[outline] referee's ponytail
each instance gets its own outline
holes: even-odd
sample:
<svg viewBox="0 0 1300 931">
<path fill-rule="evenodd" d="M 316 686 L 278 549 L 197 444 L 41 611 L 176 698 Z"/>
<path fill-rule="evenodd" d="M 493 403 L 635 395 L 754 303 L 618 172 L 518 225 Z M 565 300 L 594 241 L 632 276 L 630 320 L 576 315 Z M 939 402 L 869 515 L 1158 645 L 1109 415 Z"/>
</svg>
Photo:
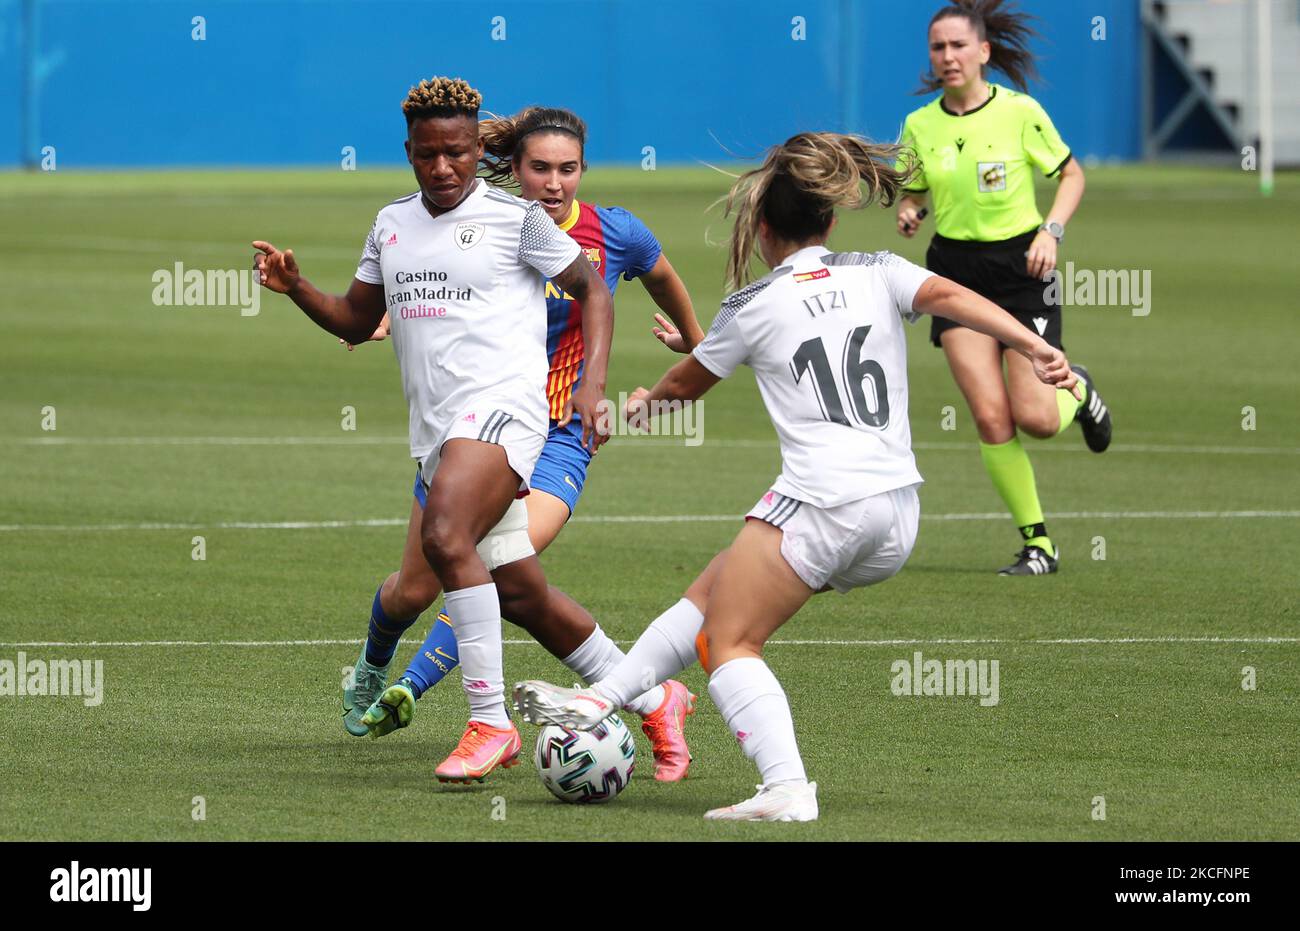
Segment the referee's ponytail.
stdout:
<svg viewBox="0 0 1300 931">
<path fill-rule="evenodd" d="M 480 137 L 484 143 L 481 177 L 494 184 L 509 185 L 514 181 L 513 168 L 524 156 L 524 139 L 536 133 L 552 133 L 571 136 L 579 143 L 581 170 L 586 171 L 585 155 L 586 123 L 578 116 L 568 109 L 531 106 L 512 116 L 494 116 L 480 122 Z"/>
<path fill-rule="evenodd" d="M 1028 24 L 1034 18 L 1019 10 L 1004 8 L 1004 0 L 957 0 L 936 13 L 930 22 L 930 26 L 945 18 L 963 18 L 971 24 L 981 42 L 988 41 L 992 47 L 988 66 L 1004 74 L 1015 87 L 1022 91 L 1028 91 L 1029 82 L 1038 78 L 1038 71 L 1027 42 L 1038 35 Z M 920 94 L 931 93 L 944 87 L 942 80 L 934 74 L 922 74 Z"/>
<path fill-rule="evenodd" d="M 760 220 L 765 221 L 776 235 L 791 242 L 804 242 L 824 235 L 830 228 L 836 208 L 857 209 L 878 201 L 884 206 L 891 206 L 915 170 L 906 160 L 900 164 L 901 146 L 873 143 L 861 136 L 828 132 L 804 132 L 769 150 L 762 165 L 741 175 L 725 198 L 725 215 L 735 214 L 726 273 L 728 289 L 740 289 L 750 278 L 750 260 L 757 243 Z"/>
</svg>

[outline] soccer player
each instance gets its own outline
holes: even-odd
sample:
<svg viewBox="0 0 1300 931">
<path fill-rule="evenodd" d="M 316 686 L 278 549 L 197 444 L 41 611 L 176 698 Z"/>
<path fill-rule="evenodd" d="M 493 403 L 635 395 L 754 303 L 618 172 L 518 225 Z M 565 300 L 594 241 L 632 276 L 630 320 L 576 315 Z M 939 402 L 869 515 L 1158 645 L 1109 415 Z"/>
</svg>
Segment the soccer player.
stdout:
<svg viewBox="0 0 1300 931">
<path fill-rule="evenodd" d="M 371 336 L 387 310 L 393 323 L 393 340 L 410 414 L 410 443 L 427 501 L 418 524 L 412 523 L 405 557 L 427 560 L 445 590 L 448 609 L 455 617 L 460 664 L 471 717 L 459 744 L 434 772 L 441 781 L 480 780 L 497 767 L 515 764 L 522 744 L 504 706 L 501 617 L 519 623 L 556 655 L 581 659 L 570 667 L 588 681 L 623 655 L 580 606 L 548 585 L 527 537 L 527 515 L 522 499 L 547 434 L 545 281 L 549 278 L 580 301 L 588 367 L 564 414 L 580 415 L 584 442 L 593 452 L 604 439 L 599 422 L 612 329 L 612 297 L 589 261 L 541 208 L 477 180 L 476 169 L 483 152 L 477 118 L 482 96 L 461 79 L 433 78 L 412 88 L 403 104 L 408 131 L 406 150 L 420 190 L 381 209 L 369 234 L 354 281 L 345 296 L 325 295 L 302 276 L 292 252 L 258 240 L 256 263 L 264 286 L 289 296 L 318 326 L 353 344 Z M 383 585 L 375 594 L 368 647 L 390 648 L 413 619 L 387 613 Z"/>
<path fill-rule="evenodd" d="M 649 229 L 629 211 L 579 202 L 577 194 L 585 164 L 586 124 L 566 109 L 531 107 L 514 116 L 494 118 L 480 122 L 487 169 L 482 179 L 493 184 L 518 183 L 523 200 L 534 201 L 581 247 L 613 295 L 620 279 L 639 278 L 664 315 L 656 313 L 655 335 L 672 349 L 687 353 L 703 336 L 685 287 Z M 582 307 L 573 295 L 546 282 L 549 425 L 547 439 L 530 480 L 530 494 L 525 498 L 530 544 L 539 555 L 557 536 L 577 505 L 593 455 L 582 442 L 582 423 L 566 419 L 566 408 L 582 381 L 585 362 Z M 441 613 L 401 678 L 384 688 L 397 640 L 373 629 L 353 675 L 356 683 L 345 694 L 344 726 L 350 734 L 380 736 L 411 723 L 415 701 L 459 664 L 453 618 Z M 627 708 L 643 717 L 642 728 L 652 743 L 656 780 L 675 781 L 685 777 L 691 759 L 683 734 L 684 718 L 691 713 L 695 697 L 679 682 L 671 680 L 629 701 Z M 439 580 L 418 549 L 418 536 L 408 536 L 410 543 L 400 571 L 384 582 L 386 613 L 413 620 L 434 603 L 440 591 Z M 419 527 L 424 506 L 424 484 L 417 478 L 410 527 Z M 580 655 L 562 659 L 575 668 L 587 668 L 582 654 L 606 643 L 599 640 L 579 647 Z M 386 336 L 383 324 L 372 339 Z"/>
<path fill-rule="evenodd" d="M 941 90 L 943 94 L 907 117 L 901 139 L 916 161 L 918 172 L 898 202 L 898 231 L 909 239 L 917 233 L 928 193 L 937 229 L 925 257 L 928 268 L 993 300 L 1058 349 L 1063 347 L 1061 310 L 1049 299 L 1047 282 L 1057 265 L 1057 249 L 1085 190 L 1084 174 L 1042 107 L 1024 92 L 1036 68 L 1025 42 L 1033 35 L 1025 15 L 1002 9 L 1002 0 L 963 0 L 936 13 L 929 26 L 930 74 L 923 91 Z M 931 326 L 931 342 L 944 350 L 952 375 L 968 404 L 978 433 L 983 464 L 1020 531 L 1023 545 L 1014 563 L 998 571 L 1005 576 L 1040 575 L 1057 572 L 1060 552 L 1047 533 L 1031 463 L 1016 431 L 1045 439 L 1059 435 L 1077 419 L 1089 449 L 1102 453 L 1111 441 L 1111 416 L 1086 368 L 1077 367 L 1085 398 L 1040 383 L 1029 362 L 1005 343 L 953 321 L 936 317 Z M 1033 169 L 1060 181 L 1045 223 L 1035 203 Z M 998 68 L 1022 93 L 986 80 L 986 68 Z"/>
<path fill-rule="evenodd" d="M 994 304 L 973 292 L 889 253 L 833 253 L 825 247 L 839 207 L 859 207 L 878 199 L 890 206 L 907 178 L 907 169 L 892 166 L 901 149 L 835 133 L 803 133 L 772 149 L 761 166 L 742 175 L 728 197 L 728 212 L 736 211 L 728 268 L 729 285 L 740 288 L 724 301 L 703 342 L 649 391 L 637 389 L 627 407 L 630 421 L 643 418 L 646 402 L 695 400 L 742 364 L 752 367 L 782 450 L 782 473 L 746 516 L 746 523 L 728 550 L 716 556 L 679 602 L 655 620 L 611 674 L 586 690 L 563 689 L 537 681 L 518 683 L 513 695 L 525 719 L 587 729 L 616 710 L 642 679 L 663 680 L 699 659 L 709 676 L 709 693 L 744 752 L 758 767 L 763 783 L 752 800 L 707 812 L 706 819 L 804 821 L 817 818 L 816 784 L 807 781 L 784 691 L 760 656 L 765 641 L 815 594 L 833 589 L 842 592 L 884 581 L 899 571 L 913 548 L 919 522 L 918 473 L 910 446 L 904 320 L 926 313 L 944 316 L 1002 341 L 1024 356 L 1042 382 L 1067 390 L 1077 382 L 1063 353 Z M 754 246 L 771 273 L 746 286 Z"/>
</svg>

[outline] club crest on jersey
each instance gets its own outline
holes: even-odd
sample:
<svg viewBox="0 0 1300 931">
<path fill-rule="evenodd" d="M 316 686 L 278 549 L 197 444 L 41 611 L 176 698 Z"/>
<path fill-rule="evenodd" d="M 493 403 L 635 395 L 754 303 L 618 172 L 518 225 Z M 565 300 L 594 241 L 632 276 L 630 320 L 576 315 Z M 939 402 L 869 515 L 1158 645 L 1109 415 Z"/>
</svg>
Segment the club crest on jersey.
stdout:
<svg viewBox="0 0 1300 931">
<path fill-rule="evenodd" d="M 457 224 L 454 230 L 454 236 L 457 246 L 463 250 L 468 250 L 478 243 L 482 238 L 485 231 L 484 225 L 476 222 L 463 222 Z"/>
<path fill-rule="evenodd" d="M 584 249 L 585 254 L 590 263 L 595 267 L 599 269 L 601 262 L 601 251 L 598 246 Z"/>
<path fill-rule="evenodd" d="M 1006 162 L 981 162 L 977 164 L 978 180 L 978 190 L 982 193 L 1005 191 L 1007 186 L 1006 171 Z"/>
</svg>

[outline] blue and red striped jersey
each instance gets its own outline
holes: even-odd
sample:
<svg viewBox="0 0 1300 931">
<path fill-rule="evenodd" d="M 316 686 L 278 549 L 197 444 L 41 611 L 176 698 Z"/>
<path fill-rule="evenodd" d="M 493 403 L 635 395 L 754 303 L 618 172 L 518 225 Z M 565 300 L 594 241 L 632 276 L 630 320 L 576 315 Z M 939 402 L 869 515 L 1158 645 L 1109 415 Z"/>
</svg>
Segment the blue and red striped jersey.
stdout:
<svg viewBox="0 0 1300 931">
<path fill-rule="evenodd" d="M 654 267 L 662 251 L 657 239 L 640 220 L 623 208 L 608 208 L 575 201 L 570 216 L 557 225 L 580 245 L 613 294 L 620 279 L 630 280 L 644 275 Z M 565 406 L 581 379 L 585 362 L 582 332 L 582 309 L 578 301 L 547 280 L 546 297 L 548 316 L 547 348 L 549 367 L 546 391 L 552 420 L 559 420 Z"/>
</svg>

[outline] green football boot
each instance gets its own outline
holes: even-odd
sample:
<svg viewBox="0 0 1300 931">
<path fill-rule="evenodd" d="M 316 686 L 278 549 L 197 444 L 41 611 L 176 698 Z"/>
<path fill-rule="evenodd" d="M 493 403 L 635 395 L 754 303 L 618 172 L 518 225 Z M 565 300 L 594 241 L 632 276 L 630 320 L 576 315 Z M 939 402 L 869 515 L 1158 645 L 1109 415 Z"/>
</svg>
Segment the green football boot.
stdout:
<svg viewBox="0 0 1300 931">
<path fill-rule="evenodd" d="M 407 727 L 412 719 L 416 702 L 410 680 L 404 677 L 395 684 L 387 688 L 367 710 L 361 720 L 372 738 L 379 738 L 397 729 Z"/>
<path fill-rule="evenodd" d="M 343 726 L 351 736 L 364 737 L 370 732 L 362 720 L 366 710 L 385 689 L 388 673 L 392 663 L 382 667 L 374 667 L 365 660 L 365 646 L 353 670 L 351 687 L 345 686 L 343 690 Z"/>
</svg>

